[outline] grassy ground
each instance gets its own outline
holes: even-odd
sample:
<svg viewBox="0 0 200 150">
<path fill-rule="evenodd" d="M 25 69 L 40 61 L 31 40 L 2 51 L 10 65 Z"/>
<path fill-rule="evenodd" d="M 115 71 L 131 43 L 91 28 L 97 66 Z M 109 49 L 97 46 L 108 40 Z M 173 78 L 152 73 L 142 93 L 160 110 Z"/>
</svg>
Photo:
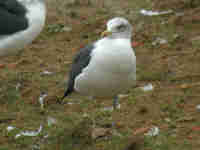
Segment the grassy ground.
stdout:
<svg viewBox="0 0 200 150">
<path fill-rule="evenodd" d="M 48 12 L 47 23 L 45 28 L 38 38 L 19 55 L 1 59 L 0 61 L 6 64 L 11 63 L 15 63 L 6 67 L 0 69 L 0 150 L 28 150 L 26 149 L 43 150 L 69 150 L 67 149 L 79 150 L 167 150 L 171 149 L 176 150 L 198 150 L 200 145 L 200 112 L 195 108 L 199 104 L 200 92 L 200 55 L 199 51 L 200 43 L 200 32 L 199 28 L 200 22 L 199 3 L 197 0 L 191 5 L 189 1 L 180 0 L 175 2 L 171 0 L 166 3 L 158 0 L 146 1 L 137 0 L 117 1 L 95 2 L 90 4 L 74 2 L 70 3 L 57 0 L 48 2 Z M 56 100 L 58 96 L 62 96 L 65 88 L 66 88 L 67 76 L 73 55 L 77 52 L 79 48 L 94 40 L 98 39 L 100 32 L 105 29 L 105 21 L 116 16 L 124 16 L 129 19 L 134 28 L 133 40 L 136 44 L 135 50 L 137 58 L 137 85 L 141 86 L 151 83 L 154 87 L 153 91 L 145 92 L 137 88 L 129 89 L 128 95 L 121 98 L 121 109 L 115 112 L 103 111 L 104 107 L 111 106 L 112 101 L 107 99 L 92 101 L 85 97 L 75 94 L 66 100 L 72 103 L 61 105 L 57 104 Z M 167 10 L 172 9 L 174 13 L 162 16 L 142 16 L 139 12 L 142 8 L 152 10 Z M 15 138 L 16 135 L 22 131 L 37 131 L 40 126 L 43 127 L 41 132 L 36 136 L 32 137 L 22 136 Z M 154 126 L 158 127 L 160 132 L 157 136 L 152 137 L 144 135 Z M 45 99 L 45 110 L 41 109 L 38 99 L 45 91 L 48 95 Z M 166 44 L 160 44 L 158 38 L 167 40 Z M 46 70 L 54 73 L 50 75 L 45 75 L 41 74 Z M 5 129 L 9 126 L 17 127 L 9 132 Z M 115 129 L 111 128 L 112 121 L 116 122 Z"/>
</svg>

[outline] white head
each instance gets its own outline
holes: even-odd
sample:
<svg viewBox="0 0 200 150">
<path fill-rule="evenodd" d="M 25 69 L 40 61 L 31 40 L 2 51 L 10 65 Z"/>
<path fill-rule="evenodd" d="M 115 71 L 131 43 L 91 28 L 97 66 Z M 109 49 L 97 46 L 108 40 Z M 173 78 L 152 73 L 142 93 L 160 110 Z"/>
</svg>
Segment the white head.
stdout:
<svg viewBox="0 0 200 150">
<path fill-rule="evenodd" d="M 130 23 L 124 18 L 119 17 L 115 17 L 117 18 L 114 18 L 108 21 L 107 24 L 107 30 L 103 32 L 102 36 L 103 35 L 104 36 L 108 36 L 108 38 L 131 38 L 132 32 L 132 27 Z"/>
</svg>

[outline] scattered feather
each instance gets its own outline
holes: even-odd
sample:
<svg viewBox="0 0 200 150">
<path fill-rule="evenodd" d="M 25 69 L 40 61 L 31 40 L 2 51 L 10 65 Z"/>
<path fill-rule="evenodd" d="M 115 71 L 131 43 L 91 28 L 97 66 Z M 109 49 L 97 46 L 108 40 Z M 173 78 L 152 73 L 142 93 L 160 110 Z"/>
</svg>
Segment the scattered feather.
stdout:
<svg viewBox="0 0 200 150">
<path fill-rule="evenodd" d="M 42 93 L 39 98 L 39 102 L 41 106 L 41 109 L 44 109 L 44 98 L 48 95 L 46 93 Z"/>
<path fill-rule="evenodd" d="M 44 134 L 44 138 L 48 138 L 49 136 L 47 133 L 45 136 Z"/>
<path fill-rule="evenodd" d="M 104 107 L 102 111 L 106 111 L 111 112 L 113 111 L 113 107 Z"/>
<path fill-rule="evenodd" d="M 111 107 L 104 107 L 102 111 L 106 111 L 111 112 L 115 109 L 114 108 L 113 106 Z M 121 107 L 121 105 L 119 103 L 116 107 L 116 109 L 120 109 Z"/>
<path fill-rule="evenodd" d="M 117 104 L 116 109 L 120 109 L 121 108 L 121 104 Z"/>
<path fill-rule="evenodd" d="M 46 70 L 42 72 L 41 71 L 41 75 L 52 75 L 54 73 Z"/>
<path fill-rule="evenodd" d="M 142 90 L 146 92 L 147 91 L 152 91 L 154 88 L 152 84 L 150 83 L 148 84 L 143 87 L 141 87 Z"/>
<path fill-rule="evenodd" d="M 15 136 L 15 138 L 19 138 L 21 136 L 38 136 L 40 132 L 41 132 L 43 127 L 42 126 L 41 124 L 39 128 L 37 131 L 23 131 Z"/>
<path fill-rule="evenodd" d="M 35 144 L 36 145 L 32 145 L 32 150 L 40 150 L 40 146 Z"/>
<path fill-rule="evenodd" d="M 140 13 L 143 15 L 148 16 L 153 16 L 164 15 L 173 13 L 173 11 L 171 10 L 159 12 L 157 11 L 150 11 L 143 9 L 139 11 L 141 12 Z"/>
<path fill-rule="evenodd" d="M 122 134 L 120 133 L 116 130 L 112 130 L 112 134 L 113 136 L 122 137 Z"/>
<path fill-rule="evenodd" d="M 169 42 L 167 40 L 159 37 L 157 38 L 156 39 L 156 40 L 152 42 L 153 47 L 154 46 L 158 45 L 167 44 Z"/>
<path fill-rule="evenodd" d="M 9 132 L 15 129 L 17 127 L 9 126 L 7 128 L 8 133 Z"/>
<path fill-rule="evenodd" d="M 70 105 L 72 105 L 76 103 L 70 102 L 66 103 Z"/>
<path fill-rule="evenodd" d="M 144 135 L 149 136 L 157 136 L 158 135 L 160 130 L 159 129 L 159 128 L 155 126 L 156 127 L 153 127 Z"/>
</svg>

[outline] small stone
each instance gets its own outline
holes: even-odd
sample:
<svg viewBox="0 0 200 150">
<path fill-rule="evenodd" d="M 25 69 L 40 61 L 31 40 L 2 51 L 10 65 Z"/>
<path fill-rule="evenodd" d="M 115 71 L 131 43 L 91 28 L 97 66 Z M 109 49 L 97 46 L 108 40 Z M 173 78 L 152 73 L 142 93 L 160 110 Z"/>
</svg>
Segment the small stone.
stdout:
<svg viewBox="0 0 200 150">
<path fill-rule="evenodd" d="M 83 113 L 83 117 L 88 117 L 90 116 L 86 113 Z"/>
<path fill-rule="evenodd" d="M 18 91 L 20 89 L 21 85 L 21 83 L 17 83 L 16 87 L 16 91 Z"/>
<path fill-rule="evenodd" d="M 191 39 L 193 41 L 200 41 L 200 36 L 197 36 Z"/>
<path fill-rule="evenodd" d="M 68 32 L 72 31 L 72 28 L 70 27 L 65 27 L 64 26 L 63 31 Z"/>
<path fill-rule="evenodd" d="M 133 133 L 133 135 L 137 135 L 146 133 L 150 128 L 148 127 L 144 127 L 136 129 Z"/>
<path fill-rule="evenodd" d="M 197 111 L 199 111 L 200 113 L 200 104 L 196 106 Z"/>
<path fill-rule="evenodd" d="M 152 45 L 155 46 L 161 44 L 159 45 L 166 44 L 169 42 L 167 40 L 159 37 L 155 39 L 156 40 L 152 42 Z"/>
<path fill-rule="evenodd" d="M 57 123 L 57 120 L 55 118 L 48 116 L 47 120 L 48 124 L 48 126 L 51 126 Z"/>
<path fill-rule="evenodd" d="M 121 99 L 126 98 L 130 95 L 126 94 L 121 94 L 117 96 Z"/>
<path fill-rule="evenodd" d="M 92 132 L 92 138 L 95 139 L 99 138 L 100 137 L 104 137 L 108 135 L 109 134 L 109 130 L 105 128 L 94 128 Z"/>
<path fill-rule="evenodd" d="M 171 120 L 172 119 L 168 118 L 163 119 L 167 122 L 171 122 Z"/>
<path fill-rule="evenodd" d="M 175 15 L 178 17 L 184 16 L 184 12 L 177 12 Z"/>
<path fill-rule="evenodd" d="M 176 34 L 173 35 L 174 40 L 175 39 L 177 39 L 181 36 L 180 35 L 176 33 Z"/>
<path fill-rule="evenodd" d="M 187 84 L 183 84 L 179 87 L 183 89 L 189 88 L 189 85 Z"/>
</svg>

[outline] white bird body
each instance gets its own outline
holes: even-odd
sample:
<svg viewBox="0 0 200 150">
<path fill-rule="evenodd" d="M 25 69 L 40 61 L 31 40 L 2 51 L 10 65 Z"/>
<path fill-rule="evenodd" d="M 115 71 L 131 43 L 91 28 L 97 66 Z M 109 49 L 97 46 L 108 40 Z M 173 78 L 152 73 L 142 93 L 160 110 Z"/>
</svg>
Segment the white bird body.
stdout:
<svg viewBox="0 0 200 150">
<path fill-rule="evenodd" d="M 25 30 L 20 31 L 16 33 L 14 33 L 10 35 L 4 35 L 0 36 L 0 56 L 5 56 L 13 54 L 15 54 L 33 41 L 43 29 L 45 23 L 46 11 L 45 5 L 43 1 L 39 0 L 29 0 L 31 1 L 25 0 L 21 0 L 20 2 L 25 6 L 27 11 L 26 16 L 26 17 L 28 20 L 29 27 Z"/>
<path fill-rule="evenodd" d="M 131 45 L 132 26 L 126 19 L 118 17 L 112 19 L 107 22 L 107 30 L 102 34 L 107 34 L 107 37 L 101 39 L 94 43 L 88 45 L 80 50 L 77 54 L 73 61 L 71 69 L 69 73 L 68 89 L 67 89 L 62 98 L 62 100 L 69 95 L 74 91 L 76 91 L 81 94 L 98 98 L 114 98 L 113 105 L 114 109 L 118 107 L 118 94 L 119 94 L 125 91 L 135 84 L 136 76 L 136 57 Z"/>
<path fill-rule="evenodd" d="M 130 39 L 126 38 L 113 39 L 103 38 L 95 43 L 95 49 L 91 52 L 92 58 L 90 62 L 87 67 L 83 69 L 82 73 L 75 78 L 75 90 L 85 95 L 90 95 L 96 97 L 113 97 L 121 92 L 125 91 L 133 85 L 135 84 L 136 76 L 136 58 L 134 52 L 132 48 Z"/>
</svg>

